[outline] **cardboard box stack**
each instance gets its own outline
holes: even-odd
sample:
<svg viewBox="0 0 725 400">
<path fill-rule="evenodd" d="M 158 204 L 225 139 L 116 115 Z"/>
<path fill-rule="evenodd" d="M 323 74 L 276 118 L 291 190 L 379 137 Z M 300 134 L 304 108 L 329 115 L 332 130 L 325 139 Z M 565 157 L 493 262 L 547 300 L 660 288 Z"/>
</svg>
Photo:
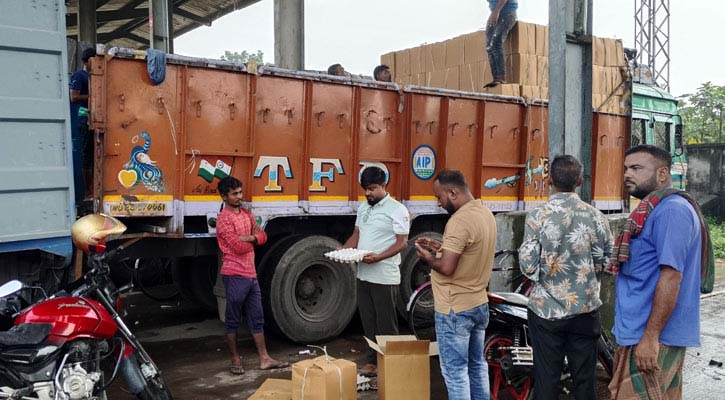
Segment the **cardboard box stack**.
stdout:
<svg viewBox="0 0 725 400">
<path fill-rule="evenodd" d="M 394 79 L 398 84 L 426 86 L 457 90 L 544 99 L 548 99 L 548 27 L 519 21 L 511 31 L 504 45 L 506 79 L 508 83 L 484 90 L 484 85 L 493 79 L 486 49 L 486 33 L 480 30 L 444 41 L 384 54 L 381 58 L 381 63 L 389 65 Z M 626 64 L 621 40 L 595 38 L 593 45 L 593 106 L 603 112 L 618 114 L 625 113 L 626 93 L 623 83 Z"/>
</svg>

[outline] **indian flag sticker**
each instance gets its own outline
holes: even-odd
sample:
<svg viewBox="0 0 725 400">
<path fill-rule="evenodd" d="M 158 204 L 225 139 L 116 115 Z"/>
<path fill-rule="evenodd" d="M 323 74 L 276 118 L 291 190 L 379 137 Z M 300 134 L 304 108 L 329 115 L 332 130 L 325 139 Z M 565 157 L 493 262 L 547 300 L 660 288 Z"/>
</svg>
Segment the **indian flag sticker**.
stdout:
<svg viewBox="0 0 725 400">
<path fill-rule="evenodd" d="M 215 175 L 215 171 L 216 169 L 214 165 L 203 159 L 202 159 L 199 167 L 198 174 L 200 176 L 205 180 L 210 183 L 212 182 Z"/>
<path fill-rule="evenodd" d="M 214 174 L 217 178 L 221 179 L 225 178 L 229 176 L 231 171 L 231 166 L 227 164 L 221 160 L 217 160 L 216 163 L 216 169 L 214 173 Z"/>
<path fill-rule="evenodd" d="M 432 147 L 425 145 L 419 145 L 414 151 L 412 155 L 411 165 L 413 174 L 418 178 L 422 180 L 429 180 L 435 174 L 436 166 L 436 154 Z"/>
</svg>

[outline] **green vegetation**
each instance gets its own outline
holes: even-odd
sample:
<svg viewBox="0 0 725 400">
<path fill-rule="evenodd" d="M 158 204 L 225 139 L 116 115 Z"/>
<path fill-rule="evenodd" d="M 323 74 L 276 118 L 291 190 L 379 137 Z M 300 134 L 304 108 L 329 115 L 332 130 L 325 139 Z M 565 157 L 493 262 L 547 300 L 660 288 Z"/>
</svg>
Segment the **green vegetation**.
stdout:
<svg viewBox="0 0 725 400">
<path fill-rule="evenodd" d="M 719 86 L 715 85 L 710 82 L 706 82 L 699 87 L 696 93 L 681 96 L 682 101 L 680 109 L 684 122 L 685 130 L 684 134 L 686 143 L 713 143 L 722 142 L 724 133 L 723 130 L 723 114 L 725 107 L 725 86 Z"/>
<path fill-rule="evenodd" d="M 725 221 L 719 221 L 714 218 L 708 217 L 707 221 L 710 229 L 711 239 L 713 243 L 713 247 L 716 259 L 725 259 Z"/>
</svg>

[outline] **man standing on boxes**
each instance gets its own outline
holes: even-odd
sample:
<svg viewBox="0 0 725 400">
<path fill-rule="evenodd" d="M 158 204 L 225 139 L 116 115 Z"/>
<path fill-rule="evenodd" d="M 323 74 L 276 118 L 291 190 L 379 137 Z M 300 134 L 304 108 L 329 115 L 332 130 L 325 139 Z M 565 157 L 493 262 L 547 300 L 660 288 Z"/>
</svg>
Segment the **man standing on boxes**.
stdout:
<svg viewBox="0 0 725 400">
<path fill-rule="evenodd" d="M 242 208 L 242 183 L 234 177 L 225 177 L 218 182 L 218 191 L 224 202 L 223 208 L 218 215 L 216 226 L 217 241 L 222 255 L 222 267 L 220 272 L 225 287 L 226 301 L 225 323 L 226 339 L 231 354 L 230 373 L 239 375 L 244 373 L 237 347 L 237 331 L 240 325 L 243 311 L 245 320 L 254 340 L 260 360 L 260 369 L 264 370 L 287 367 L 288 363 L 276 361 L 268 354 L 263 330 L 264 322 L 260 287 L 256 277 L 254 261 L 254 246 L 264 244 L 267 239 L 266 233 L 260 228 L 251 212 Z"/>
<path fill-rule="evenodd" d="M 357 267 L 357 302 L 365 336 L 374 342 L 376 335 L 398 335 L 397 314 L 395 305 L 401 277 L 399 268 L 401 260 L 400 253 L 406 246 L 410 223 L 408 210 L 386 192 L 388 178 L 386 172 L 380 168 L 372 166 L 364 169 L 360 178 L 360 183 L 364 191 L 367 202 L 359 205 L 353 233 L 343 247 L 371 251 Z M 364 375 L 373 375 L 377 373 L 377 353 L 369 347 L 366 353 L 366 365 L 359 371 Z"/>
<path fill-rule="evenodd" d="M 488 0 L 491 13 L 487 22 L 486 29 L 487 39 L 486 48 L 493 78 L 492 82 L 486 84 L 484 87 L 493 87 L 505 83 L 505 64 L 503 44 L 507 37 L 509 32 L 513 27 L 517 19 L 516 13 L 518 0 Z"/>
<path fill-rule="evenodd" d="M 574 191 L 582 182 L 582 165 L 571 155 L 556 156 L 551 164 L 549 182 L 553 191 L 544 205 L 531 211 L 526 218 L 524 240 L 518 252 L 521 272 L 535 284 L 529 296 L 528 316 L 534 360 L 534 385 L 537 399 L 559 399 L 558 387 L 566 355 L 574 384 L 573 393 L 575 398 L 580 400 L 597 398 L 596 382 L 597 342 L 601 332 L 599 308 L 602 304 L 599 294 L 599 275 L 609 263 L 612 252 L 611 233 L 607 219 L 601 212 L 581 200 Z"/>
<path fill-rule="evenodd" d="M 489 320 L 486 288 L 492 271 L 496 240 L 496 223 L 492 212 L 471 194 L 461 171 L 447 169 L 440 172 L 433 183 L 433 190 L 439 205 L 451 215 L 446 225 L 442 243 L 428 238 L 420 238 L 415 242 L 418 256 L 432 268 L 431 277 L 435 307 L 435 326 L 440 355 L 441 370 L 446 383 L 449 400 L 469 399 L 476 400 L 489 398 L 489 388 L 488 367 L 484 357 L 485 330 Z"/>
</svg>

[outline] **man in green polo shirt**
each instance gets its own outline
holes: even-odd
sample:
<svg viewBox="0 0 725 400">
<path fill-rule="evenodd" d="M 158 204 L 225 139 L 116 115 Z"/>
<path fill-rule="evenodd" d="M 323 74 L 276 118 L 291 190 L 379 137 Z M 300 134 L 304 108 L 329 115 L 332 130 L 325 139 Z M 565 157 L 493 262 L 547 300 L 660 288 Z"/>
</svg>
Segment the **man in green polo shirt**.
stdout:
<svg viewBox="0 0 725 400">
<path fill-rule="evenodd" d="M 360 180 L 367 202 L 359 206 L 353 234 L 342 248 L 355 248 L 372 251 L 357 266 L 357 302 L 365 336 L 374 341 L 376 335 L 398 335 L 398 329 L 395 303 L 401 278 L 399 267 L 401 260 L 400 253 L 406 246 L 410 223 L 408 210 L 400 203 L 392 198 L 386 191 L 387 177 L 386 172 L 377 167 L 368 167 L 363 170 Z M 364 375 L 373 375 L 377 373 L 377 359 L 375 351 L 368 347 L 366 355 L 366 365 L 359 371 Z"/>
</svg>

